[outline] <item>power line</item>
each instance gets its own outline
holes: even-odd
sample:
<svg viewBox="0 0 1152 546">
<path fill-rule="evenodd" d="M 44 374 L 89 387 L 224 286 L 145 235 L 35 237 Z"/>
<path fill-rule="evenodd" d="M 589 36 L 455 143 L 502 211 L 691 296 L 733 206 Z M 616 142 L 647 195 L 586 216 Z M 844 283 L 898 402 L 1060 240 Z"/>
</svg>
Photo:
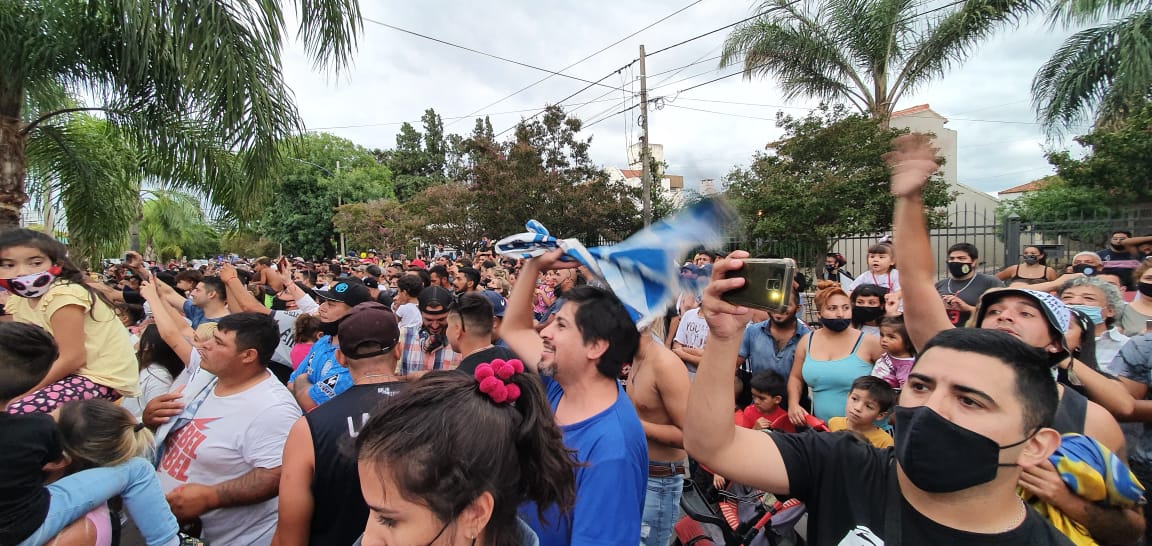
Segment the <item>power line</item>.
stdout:
<svg viewBox="0 0 1152 546">
<path fill-rule="evenodd" d="M 667 104 L 667 106 L 680 109 L 728 116 L 749 119 L 769 121 L 777 121 L 773 118 L 769 118 L 724 112 L 696 108 L 677 105 L 675 104 Z"/>
<path fill-rule="evenodd" d="M 755 14 L 751 16 L 684 40 L 652 52 L 647 54 L 649 57 L 688 43 L 726 29 L 733 27 L 737 25 L 760 17 L 774 11 L 787 8 L 801 1 L 799 0 L 794 0 L 786 4 L 778 6 L 776 6 Z"/>
<path fill-rule="evenodd" d="M 409 120 L 405 121 L 384 122 L 338 126 L 318 127 L 310 127 L 309 130 L 322 130 L 339 129 L 362 128 L 395 125 L 401 125 L 405 123 L 419 123 L 423 120 Z M 578 103 L 571 103 L 563 106 L 573 106 L 582 107 L 589 104 L 611 102 L 617 99 L 603 99 L 604 95 L 598 98 L 590 101 Z M 536 111 L 537 108 L 524 109 L 486 114 L 491 116 L 523 113 Z M 464 119 L 468 119 L 471 115 L 463 116 L 441 116 L 440 120 L 452 120 L 456 121 Z M 611 90 L 607 93 L 612 93 L 616 90 Z"/>
<path fill-rule="evenodd" d="M 590 84 L 590 86 L 599 85 L 606 87 L 611 87 L 600 83 L 604 78 L 595 82 L 556 71 L 543 68 L 468 47 L 399 27 L 368 18 L 363 18 L 363 20 L 377 25 L 446 45 L 509 63 L 547 73 Z"/>
<path fill-rule="evenodd" d="M 704 0 L 695 0 L 695 1 L 622 38 L 602 48 L 559 70 L 561 72 L 572 68 L 629 39 L 700 3 Z M 471 113 L 469 116 L 474 115 L 505 101 L 551 78 L 557 74 L 549 74 L 549 75 Z"/>
<path fill-rule="evenodd" d="M 610 119 L 618 115 L 622 114 L 639 107 L 639 104 L 636 104 L 616 112 L 589 124 L 582 126 L 582 129 L 586 129 L 608 119 Z"/>
<path fill-rule="evenodd" d="M 562 99 L 554 104 L 561 104 L 592 87 L 595 83 L 586 86 Z M 606 75 L 600 79 L 597 83 L 606 79 L 612 75 L 619 73 L 636 62 L 635 60 L 617 70 Z M 495 134 L 494 138 L 502 135 L 515 128 L 520 123 L 517 123 Z M 539 109 L 536 113 L 520 122 L 521 123 L 528 120 L 533 119 L 538 116 L 546 110 L 547 109 Z M 621 88 L 617 88 L 613 87 L 612 90 L 624 90 Z"/>
</svg>

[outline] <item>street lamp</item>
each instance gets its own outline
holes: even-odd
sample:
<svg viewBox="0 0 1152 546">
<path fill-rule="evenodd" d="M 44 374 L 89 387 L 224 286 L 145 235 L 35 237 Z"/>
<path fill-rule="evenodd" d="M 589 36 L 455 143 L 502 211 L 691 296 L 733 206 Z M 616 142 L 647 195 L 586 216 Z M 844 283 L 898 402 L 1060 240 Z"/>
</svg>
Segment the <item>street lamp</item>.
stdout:
<svg viewBox="0 0 1152 546">
<path fill-rule="evenodd" d="M 288 157 L 288 159 L 315 167 L 325 172 L 331 177 L 335 177 L 340 171 L 340 162 L 336 161 L 336 174 L 321 165 L 308 161 L 292 157 Z M 342 257 L 346 255 L 345 235 L 341 230 L 340 235 L 340 256 Z M 342 188 L 338 187 L 338 207 L 342 205 Z"/>
</svg>

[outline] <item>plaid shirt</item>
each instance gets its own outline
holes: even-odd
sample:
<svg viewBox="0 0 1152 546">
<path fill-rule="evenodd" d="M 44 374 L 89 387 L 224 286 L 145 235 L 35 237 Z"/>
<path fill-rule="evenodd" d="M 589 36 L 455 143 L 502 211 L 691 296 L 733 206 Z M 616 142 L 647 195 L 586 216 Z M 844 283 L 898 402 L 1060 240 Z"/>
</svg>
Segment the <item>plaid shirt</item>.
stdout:
<svg viewBox="0 0 1152 546">
<path fill-rule="evenodd" d="M 418 325 L 402 329 L 401 344 L 401 358 L 398 370 L 399 375 L 407 375 L 418 371 L 449 370 L 455 369 L 460 364 L 461 356 L 457 353 L 445 342 L 443 346 L 433 351 L 429 352 L 424 349 L 430 337 L 428 332 Z"/>
</svg>

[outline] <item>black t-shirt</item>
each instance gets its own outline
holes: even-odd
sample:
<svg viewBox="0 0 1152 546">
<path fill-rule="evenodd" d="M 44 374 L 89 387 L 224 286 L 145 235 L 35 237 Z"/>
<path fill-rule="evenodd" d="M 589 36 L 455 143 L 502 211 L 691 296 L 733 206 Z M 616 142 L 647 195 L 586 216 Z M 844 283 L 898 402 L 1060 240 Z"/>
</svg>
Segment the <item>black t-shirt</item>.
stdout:
<svg viewBox="0 0 1152 546">
<path fill-rule="evenodd" d="M 309 544 L 352 544 L 363 531 L 369 512 L 361 493 L 354 447 L 355 439 L 381 400 L 399 393 L 407 383 L 403 381 L 356 385 L 306 414 L 312 439 L 315 461 L 315 469 L 311 488 L 314 501 L 314 507 L 311 523 Z"/>
<path fill-rule="evenodd" d="M 994 276 L 981 273 L 977 273 L 972 278 L 962 281 L 950 278 L 940 280 L 934 285 L 941 296 L 954 295 L 970 306 L 977 306 L 981 295 L 989 289 L 1003 287 L 1004 283 Z M 949 319 L 955 327 L 964 327 L 970 318 L 972 313 L 948 308 L 947 311 Z"/>
<path fill-rule="evenodd" d="M 885 527 L 888 507 L 889 476 L 892 471 L 893 448 L 877 449 L 848 432 L 833 433 L 772 434 L 788 472 L 791 494 L 806 504 L 809 517 L 808 542 L 817 546 L 852 546 L 894 543 Z M 1028 509 L 1025 522 L 1010 532 L 992 535 L 971 533 L 942 526 L 923 516 L 902 498 L 900 543 L 905 546 L 998 544 L 1007 545 L 1049 545 L 1072 546 L 1071 542 L 1050 525 L 1034 510 Z"/>
<path fill-rule="evenodd" d="M 62 451 L 57 428 L 51 417 L 45 414 L 11 415 L 0 412 L 0 462 L 0 544 L 19 544 L 43 524 L 48 512 L 51 497 L 44 485 L 43 465 L 61 459 Z"/>
<path fill-rule="evenodd" d="M 1135 288 L 1132 277 L 1133 271 L 1139 264 L 1140 257 L 1139 252 L 1134 253 L 1125 251 L 1121 252 L 1109 248 L 1096 252 L 1105 266 L 1101 269 L 1103 274 L 1113 274 L 1118 276 L 1122 285 L 1131 290 Z M 1110 262 L 1128 262 L 1116 268 L 1116 266 L 1121 264 L 1110 264 Z"/>
<path fill-rule="evenodd" d="M 496 359 L 501 359 L 508 360 L 518 358 L 515 353 L 506 347 L 498 346 L 494 346 L 484 350 L 474 353 L 462 359 L 459 365 L 456 369 L 470 374 L 474 373 L 477 366 L 484 363 L 488 363 Z"/>
</svg>

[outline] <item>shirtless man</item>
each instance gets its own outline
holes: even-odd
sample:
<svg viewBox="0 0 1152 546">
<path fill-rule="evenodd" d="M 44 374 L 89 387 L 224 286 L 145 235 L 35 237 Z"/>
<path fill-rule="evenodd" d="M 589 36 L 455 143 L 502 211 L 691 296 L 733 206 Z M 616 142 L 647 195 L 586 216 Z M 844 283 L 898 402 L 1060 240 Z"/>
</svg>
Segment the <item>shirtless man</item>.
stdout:
<svg viewBox="0 0 1152 546">
<path fill-rule="evenodd" d="M 653 338 L 649 330 L 641 330 L 639 346 L 628 375 L 626 390 L 639 417 L 647 440 L 649 467 L 640 541 L 641 546 L 663 546 L 669 543 L 674 524 L 678 517 L 679 502 L 683 487 L 686 453 L 683 447 L 682 429 L 690 386 L 689 372 L 676 354 Z"/>
</svg>

